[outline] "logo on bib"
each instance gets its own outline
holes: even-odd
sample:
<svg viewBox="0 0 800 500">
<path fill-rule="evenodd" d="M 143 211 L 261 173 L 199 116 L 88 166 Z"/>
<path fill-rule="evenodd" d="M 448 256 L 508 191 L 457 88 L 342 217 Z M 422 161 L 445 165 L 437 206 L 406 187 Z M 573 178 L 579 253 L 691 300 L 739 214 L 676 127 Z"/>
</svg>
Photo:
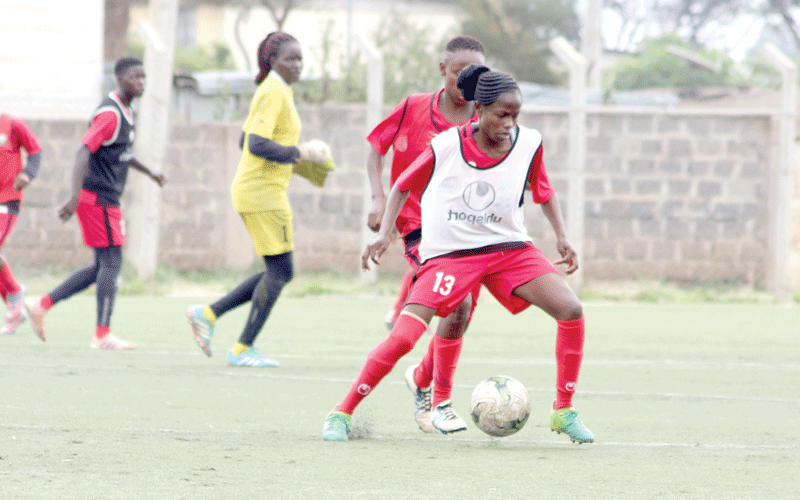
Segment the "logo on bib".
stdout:
<svg viewBox="0 0 800 500">
<path fill-rule="evenodd" d="M 491 184 L 483 181 L 477 181 L 468 185 L 464 190 L 462 196 L 464 201 L 468 207 L 474 210 L 479 211 L 483 210 L 492 205 L 495 200 L 495 191 Z"/>
</svg>

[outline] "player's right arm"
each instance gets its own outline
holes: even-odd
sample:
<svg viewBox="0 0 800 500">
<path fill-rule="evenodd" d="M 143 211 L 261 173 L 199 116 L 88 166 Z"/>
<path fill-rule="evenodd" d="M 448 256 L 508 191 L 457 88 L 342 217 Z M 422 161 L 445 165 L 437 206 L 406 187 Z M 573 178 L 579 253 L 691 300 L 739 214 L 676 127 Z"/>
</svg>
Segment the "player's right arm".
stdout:
<svg viewBox="0 0 800 500">
<path fill-rule="evenodd" d="M 77 208 L 81 190 L 88 171 L 91 154 L 97 151 L 97 149 L 114 136 L 119 125 L 120 116 L 112 110 L 104 110 L 95 115 L 90 126 L 82 140 L 82 144 L 77 154 L 73 168 L 72 185 L 72 193 L 70 198 L 57 213 L 62 221 L 67 221 L 75 212 Z"/>
<path fill-rule="evenodd" d="M 369 259 L 376 264 L 380 264 L 380 258 L 386 250 L 391 242 L 396 220 L 407 199 L 412 192 L 417 196 L 421 195 L 428 183 L 432 174 L 434 165 L 434 155 L 430 145 L 398 178 L 390 191 L 377 236 L 366 248 L 362 256 L 362 269 L 369 270 Z"/>
<path fill-rule="evenodd" d="M 371 188 L 372 206 L 368 214 L 367 226 L 374 232 L 381 230 L 381 221 L 386 208 L 387 200 L 382 182 L 383 162 L 385 156 L 391 148 L 403 122 L 407 110 L 409 98 L 406 98 L 396 106 L 392 112 L 373 129 L 366 138 L 371 147 L 367 160 L 367 173 Z"/>
<path fill-rule="evenodd" d="M 367 160 L 367 170 L 371 191 L 372 205 L 368 214 L 367 226 L 374 232 L 381 230 L 381 220 L 386 209 L 387 200 L 382 182 L 383 164 L 384 156 L 374 149 L 370 149 Z"/>
</svg>

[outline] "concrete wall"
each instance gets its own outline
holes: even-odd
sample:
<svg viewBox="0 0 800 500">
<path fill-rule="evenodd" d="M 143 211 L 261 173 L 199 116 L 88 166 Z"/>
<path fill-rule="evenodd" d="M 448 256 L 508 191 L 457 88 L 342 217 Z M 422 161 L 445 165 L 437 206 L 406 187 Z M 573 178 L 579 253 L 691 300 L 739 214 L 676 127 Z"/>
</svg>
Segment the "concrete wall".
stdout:
<svg viewBox="0 0 800 500">
<path fill-rule="evenodd" d="M 602 109 L 589 110 L 586 170 L 586 244 L 582 262 L 586 280 L 644 278 L 684 282 L 733 283 L 764 287 L 768 266 L 769 208 L 774 195 L 770 190 L 770 177 L 775 168 L 777 120 L 770 114 L 750 112 L 635 111 Z M 248 267 L 254 260 L 252 244 L 230 203 L 229 188 L 238 160 L 239 123 L 173 127 L 164 166 L 169 182 L 163 191 L 159 263 L 180 268 Z M 330 269 L 356 273 L 361 252 L 366 150 L 365 108 L 360 105 L 301 106 L 304 139 L 321 138 L 331 144 L 338 167 L 321 190 L 298 176 L 291 182 L 290 196 L 295 216 L 296 264 L 298 269 Z M 68 194 L 72 161 L 85 126 L 81 121 L 33 121 L 29 123 L 45 145 L 42 175 L 31 185 L 17 228 L 4 249 L 11 261 L 32 265 L 46 260 L 74 266 L 88 261 L 91 255 L 82 248 L 77 222 L 60 223 L 54 214 Z M 568 199 L 566 161 L 569 144 L 567 114 L 562 110 L 539 110 L 521 116 L 520 123 L 539 129 L 545 138 L 545 161 L 563 207 Z M 530 233 L 548 256 L 555 257 L 553 233 L 537 206 L 530 202 L 525 204 Z M 399 273 L 405 267 L 398 244 L 384 269 Z M 793 259 L 800 253 L 796 202 Z M 792 285 L 796 291 L 800 285 L 794 265 Z"/>
</svg>

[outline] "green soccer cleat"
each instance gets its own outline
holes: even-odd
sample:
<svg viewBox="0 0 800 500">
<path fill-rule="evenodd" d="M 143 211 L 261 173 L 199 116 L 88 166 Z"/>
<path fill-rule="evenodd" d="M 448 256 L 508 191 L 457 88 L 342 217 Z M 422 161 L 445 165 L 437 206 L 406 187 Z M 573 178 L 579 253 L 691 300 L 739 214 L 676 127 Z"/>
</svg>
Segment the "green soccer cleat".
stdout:
<svg viewBox="0 0 800 500">
<path fill-rule="evenodd" d="M 565 433 L 570 437 L 571 441 L 579 444 L 586 443 L 592 443 L 594 439 L 592 432 L 586 427 L 578 417 L 578 413 L 573 407 L 569 407 L 556 410 L 552 410 L 550 416 L 550 425 L 551 431 L 558 433 Z"/>
<path fill-rule="evenodd" d="M 332 411 L 327 416 L 324 423 L 322 434 L 323 439 L 327 441 L 344 441 L 348 440 L 350 429 L 350 424 L 352 416 L 342 412 L 336 411 Z"/>
</svg>

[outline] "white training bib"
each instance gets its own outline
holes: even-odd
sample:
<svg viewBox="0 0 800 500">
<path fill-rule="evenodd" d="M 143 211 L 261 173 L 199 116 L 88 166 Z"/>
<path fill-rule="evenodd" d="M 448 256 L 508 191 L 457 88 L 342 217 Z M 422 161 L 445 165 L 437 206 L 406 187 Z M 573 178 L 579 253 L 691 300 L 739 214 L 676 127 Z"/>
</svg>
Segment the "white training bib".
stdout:
<svg viewBox="0 0 800 500">
<path fill-rule="evenodd" d="M 435 158 L 433 171 L 430 180 L 421 197 L 422 227 L 422 239 L 419 249 L 420 257 L 424 260 L 456 251 L 473 249 L 509 242 L 532 241 L 524 224 L 522 201 L 530 167 L 534 157 L 542 142 L 541 134 L 536 130 L 520 127 L 516 140 L 508 154 L 495 166 L 483 170 L 467 163 L 462 152 L 462 142 L 464 138 L 459 135 L 459 127 L 448 130 L 434 138 L 431 143 Z"/>
</svg>

